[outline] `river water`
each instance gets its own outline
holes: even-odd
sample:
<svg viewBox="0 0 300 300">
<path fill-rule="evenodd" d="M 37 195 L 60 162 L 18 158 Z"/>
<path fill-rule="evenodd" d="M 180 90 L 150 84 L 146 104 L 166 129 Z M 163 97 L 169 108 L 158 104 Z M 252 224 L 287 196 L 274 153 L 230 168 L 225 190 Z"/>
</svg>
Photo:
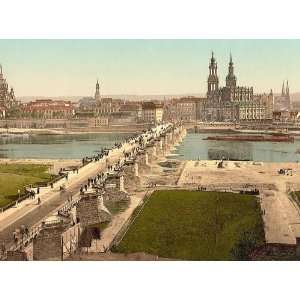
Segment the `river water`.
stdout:
<svg viewBox="0 0 300 300">
<path fill-rule="evenodd" d="M 88 134 L 80 134 L 42 135 L 20 135 L 5 137 L 0 137 L 0 158 L 11 158 L 15 159 L 26 158 L 34 158 L 38 159 L 42 158 L 47 159 L 81 159 L 82 157 L 94 155 L 102 148 L 113 146 L 115 142 L 120 142 L 128 137 L 134 135 L 131 133 L 92 133 Z"/>
<path fill-rule="evenodd" d="M 195 160 L 199 159 L 208 160 L 217 160 L 223 158 L 231 160 L 247 160 L 271 162 L 293 162 L 300 161 L 300 154 L 296 154 L 296 150 L 300 148 L 300 139 L 296 137 L 294 143 L 276 142 L 251 142 L 229 141 L 220 141 L 204 140 L 205 137 L 220 135 L 213 133 L 208 134 L 198 133 L 188 133 L 185 138 L 182 144 L 173 153 L 179 154 L 178 158 L 185 160 Z"/>
<path fill-rule="evenodd" d="M 68 159 L 80 159 L 85 156 L 93 155 L 102 148 L 106 147 L 110 147 L 116 142 L 120 142 L 133 134 L 131 133 L 122 133 L 118 134 L 114 133 L 92 133 L 90 134 L 58 135 L 29 135 L 10 137 L 0 137 L 0 158 L 14 158 L 18 159 L 23 158 Z M 212 159 L 219 159 L 223 158 L 233 160 L 247 160 L 277 162 L 293 162 L 300 161 L 300 154 L 296 154 L 296 150 L 300 148 L 300 139 L 296 138 L 293 143 L 256 142 L 220 141 L 204 140 L 206 137 L 219 134 L 188 133 L 181 144 L 174 153 L 179 154 L 178 158 L 183 160 Z"/>
</svg>

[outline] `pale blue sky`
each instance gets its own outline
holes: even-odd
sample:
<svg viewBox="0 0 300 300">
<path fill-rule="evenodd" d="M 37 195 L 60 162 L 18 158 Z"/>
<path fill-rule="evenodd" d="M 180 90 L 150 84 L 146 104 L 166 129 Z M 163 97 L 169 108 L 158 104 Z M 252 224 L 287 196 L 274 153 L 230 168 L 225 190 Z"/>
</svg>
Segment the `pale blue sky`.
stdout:
<svg viewBox="0 0 300 300">
<path fill-rule="evenodd" d="M 205 93 L 208 70 L 208 62 L 213 49 L 218 63 L 220 84 L 224 84 L 230 52 L 232 53 L 239 85 L 247 85 L 254 86 L 254 92 L 268 92 L 272 87 L 275 92 L 280 92 L 283 80 L 289 79 L 291 92 L 300 92 L 300 40 L 0 40 L 0 62 L 3 66 L 3 70 L 9 84 L 13 86 L 17 96 L 60 96 L 93 95 L 95 82 L 98 77 L 102 84 L 102 94 L 164 94 Z"/>
</svg>

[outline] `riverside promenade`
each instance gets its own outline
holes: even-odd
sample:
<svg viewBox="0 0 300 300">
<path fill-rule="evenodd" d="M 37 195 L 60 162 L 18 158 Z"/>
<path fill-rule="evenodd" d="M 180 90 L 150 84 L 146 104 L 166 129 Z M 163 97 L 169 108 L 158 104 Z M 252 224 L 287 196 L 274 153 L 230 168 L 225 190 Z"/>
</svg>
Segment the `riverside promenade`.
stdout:
<svg viewBox="0 0 300 300">
<path fill-rule="evenodd" d="M 110 150 L 108 155 L 97 161 L 93 161 L 79 169 L 78 174 L 71 171 L 68 174 L 68 179 L 62 179 L 55 183 L 52 189 L 49 187 L 41 188 L 39 196 L 41 200 L 41 204 L 37 205 L 37 199 L 27 199 L 23 201 L 16 206 L 9 209 L 0 214 L 0 242 L 4 242 L 5 244 L 9 244 L 13 242 L 13 234 L 14 230 L 22 225 L 24 225 L 29 228 L 40 223 L 45 217 L 56 211 L 72 196 L 73 196 L 79 192 L 80 187 L 87 183 L 88 179 L 94 177 L 101 172 L 105 172 L 108 165 L 112 165 L 124 159 L 124 153 L 129 153 L 138 146 L 135 138 L 127 142 L 123 143 L 121 147 Z M 153 136 L 158 135 L 168 126 L 166 125 L 161 125 L 156 127 L 152 131 Z M 60 191 L 60 186 L 64 184 L 65 186 L 65 191 Z M 139 136 L 146 140 L 148 136 L 144 134 Z"/>
</svg>

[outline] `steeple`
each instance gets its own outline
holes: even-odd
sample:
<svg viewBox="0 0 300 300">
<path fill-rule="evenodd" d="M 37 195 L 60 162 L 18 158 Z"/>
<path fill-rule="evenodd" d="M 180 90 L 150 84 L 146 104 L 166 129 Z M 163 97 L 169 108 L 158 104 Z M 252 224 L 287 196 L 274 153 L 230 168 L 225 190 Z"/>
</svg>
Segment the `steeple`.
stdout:
<svg viewBox="0 0 300 300">
<path fill-rule="evenodd" d="M 209 71 L 208 82 L 207 80 L 208 85 L 207 96 L 211 98 L 212 97 L 217 94 L 218 94 L 219 88 L 218 83 L 219 85 L 219 81 L 217 73 L 217 63 L 214 57 L 214 53 L 212 50 L 212 54 L 209 65 Z"/>
<path fill-rule="evenodd" d="M 286 96 L 289 96 L 289 83 L 287 79 L 286 92 Z"/>
<path fill-rule="evenodd" d="M 98 80 L 98 78 L 96 84 L 95 99 L 96 101 L 100 101 L 101 100 L 100 91 L 100 86 Z"/>
<path fill-rule="evenodd" d="M 285 96 L 285 87 L 284 82 L 283 80 L 282 91 L 282 96 Z"/>
<path fill-rule="evenodd" d="M 236 87 L 236 76 L 234 74 L 234 65 L 232 59 L 232 55 L 230 52 L 230 58 L 228 70 L 228 74 L 226 78 L 226 87 L 232 88 Z"/>
</svg>

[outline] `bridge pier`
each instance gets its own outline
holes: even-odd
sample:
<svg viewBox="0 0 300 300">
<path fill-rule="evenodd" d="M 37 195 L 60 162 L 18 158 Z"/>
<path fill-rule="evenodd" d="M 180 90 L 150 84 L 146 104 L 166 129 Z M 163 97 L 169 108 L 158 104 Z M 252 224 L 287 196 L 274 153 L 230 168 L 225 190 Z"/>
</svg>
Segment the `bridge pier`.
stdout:
<svg viewBox="0 0 300 300">
<path fill-rule="evenodd" d="M 136 187 L 140 185 L 139 170 L 139 165 L 136 159 L 133 161 L 127 161 L 123 167 L 124 173 L 124 184 L 125 190 L 129 191 Z"/>
<path fill-rule="evenodd" d="M 120 191 L 125 191 L 124 186 L 124 178 L 123 174 L 119 174 L 121 173 L 114 175 L 109 175 L 107 179 L 106 180 L 105 185 L 105 189 L 116 189 Z"/>
<path fill-rule="evenodd" d="M 33 260 L 44 261 L 58 261 L 63 259 L 62 254 L 62 234 L 66 228 L 66 225 L 62 221 L 51 224 L 42 223 L 42 228 L 41 230 L 33 241 Z"/>
</svg>

